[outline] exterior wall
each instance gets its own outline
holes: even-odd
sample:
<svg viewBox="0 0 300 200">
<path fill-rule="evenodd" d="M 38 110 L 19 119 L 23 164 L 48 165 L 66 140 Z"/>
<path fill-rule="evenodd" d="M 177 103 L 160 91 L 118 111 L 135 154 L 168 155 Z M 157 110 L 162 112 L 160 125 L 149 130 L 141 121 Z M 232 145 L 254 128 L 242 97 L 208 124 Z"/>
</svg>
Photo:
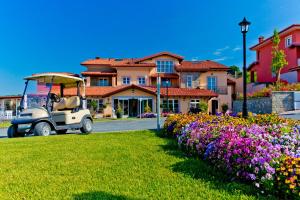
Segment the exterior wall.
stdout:
<svg viewBox="0 0 300 200">
<path fill-rule="evenodd" d="M 281 92 L 277 91 L 279 92 L 274 91 L 276 92 L 272 92 L 272 112 L 279 113 L 285 112 L 288 111 L 294 110 L 294 92 Z"/>
<path fill-rule="evenodd" d="M 293 83 L 298 82 L 298 75 L 297 71 L 291 71 L 293 72 L 289 72 L 281 74 L 281 79 L 285 80 L 289 83 Z"/>
<path fill-rule="evenodd" d="M 248 99 L 247 101 L 247 104 L 248 112 L 250 112 L 258 114 L 265 114 L 272 113 L 272 99 L 268 97 L 265 97 L 263 98 Z M 242 108 L 243 100 L 236 100 L 234 101 L 233 102 L 233 112 L 235 113 L 242 112 Z"/>
<path fill-rule="evenodd" d="M 206 88 L 207 86 L 207 77 L 210 76 L 216 76 L 217 78 L 217 87 L 219 87 L 225 89 L 227 88 L 227 94 L 219 94 L 218 98 L 216 98 L 218 101 L 218 112 L 222 111 L 221 110 L 221 105 L 223 104 L 227 104 L 230 110 L 231 108 L 232 110 L 232 95 L 233 91 L 232 87 L 227 85 L 227 72 L 223 71 L 212 71 L 208 72 L 202 73 L 200 75 L 200 88 Z"/>
<path fill-rule="evenodd" d="M 294 92 L 289 91 L 287 92 L 277 91 L 273 91 L 271 97 L 258 98 L 252 99 L 248 99 L 247 101 L 248 111 L 251 112 L 259 114 L 273 113 L 277 113 L 279 114 L 288 111 L 294 110 Z M 233 111 L 236 112 L 241 112 L 242 110 L 242 105 L 243 101 L 241 100 L 237 100 L 233 102 Z"/>
<path fill-rule="evenodd" d="M 259 58 L 256 60 L 260 63 L 254 67 L 251 71 L 256 71 L 257 73 L 257 82 L 272 82 L 272 72 L 271 68 L 272 60 L 272 44 L 270 41 L 269 43 L 262 47 L 258 50 L 255 51 L 259 52 Z M 279 45 L 280 49 L 284 50 L 284 51 L 286 55 L 286 60 L 288 61 L 288 65 L 287 66 L 283 68 L 282 73 L 286 73 L 290 71 L 288 70 L 292 68 L 298 66 L 297 61 L 298 56 L 297 53 L 297 48 L 293 48 L 285 47 L 285 38 L 291 35 L 292 35 L 292 39 L 293 43 L 298 42 L 300 42 L 300 30 L 298 30 L 285 34 L 279 36 L 281 40 Z"/>
<path fill-rule="evenodd" d="M 205 72 L 200 74 L 200 78 L 199 79 L 200 83 L 200 87 L 202 88 L 206 88 L 207 86 L 207 77 L 210 76 L 216 76 L 217 78 L 217 86 L 219 87 L 223 87 L 227 86 L 227 72 L 223 71 L 208 71 L 210 72 Z"/>
<path fill-rule="evenodd" d="M 129 77 L 130 77 L 131 84 L 139 85 L 138 84 L 138 77 L 145 77 L 146 79 L 146 85 L 150 85 L 150 79 L 149 77 L 151 68 L 146 67 L 144 68 L 129 68 L 122 67 L 118 68 L 117 77 L 117 86 L 123 85 L 122 83 L 122 79 L 124 76 Z"/>
<path fill-rule="evenodd" d="M 198 72 L 184 72 L 180 73 L 180 87 L 183 88 L 187 88 L 186 84 L 187 78 L 187 76 L 191 76 L 193 77 L 193 81 L 192 88 L 196 88 L 200 86 L 200 73 Z"/>
</svg>

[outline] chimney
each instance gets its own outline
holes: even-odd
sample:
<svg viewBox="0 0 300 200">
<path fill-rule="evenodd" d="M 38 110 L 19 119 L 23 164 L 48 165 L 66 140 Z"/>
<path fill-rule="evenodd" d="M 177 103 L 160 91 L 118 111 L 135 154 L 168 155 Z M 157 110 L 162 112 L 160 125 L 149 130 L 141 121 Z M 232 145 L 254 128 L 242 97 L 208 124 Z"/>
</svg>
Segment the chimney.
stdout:
<svg viewBox="0 0 300 200">
<path fill-rule="evenodd" d="M 261 35 L 258 39 L 260 44 L 261 43 L 264 41 L 264 37 L 262 36 Z"/>
</svg>

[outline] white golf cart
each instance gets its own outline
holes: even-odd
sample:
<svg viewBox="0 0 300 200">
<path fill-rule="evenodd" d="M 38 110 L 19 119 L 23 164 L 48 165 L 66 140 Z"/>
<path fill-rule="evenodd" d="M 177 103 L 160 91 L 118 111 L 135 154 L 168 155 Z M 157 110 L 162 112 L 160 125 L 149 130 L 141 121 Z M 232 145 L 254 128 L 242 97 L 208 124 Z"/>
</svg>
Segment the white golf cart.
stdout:
<svg viewBox="0 0 300 200">
<path fill-rule="evenodd" d="M 8 129 L 7 134 L 9 138 L 16 137 L 22 137 L 29 134 L 33 134 L 37 136 L 46 136 L 50 135 L 51 131 L 56 131 L 57 134 L 63 134 L 72 129 L 79 130 L 83 133 L 89 133 L 92 131 L 93 121 L 89 110 L 85 108 L 85 84 L 83 79 L 79 77 L 57 73 L 43 73 L 24 78 L 26 81 L 20 107 L 20 113 L 18 117 L 12 120 L 11 125 Z M 65 88 L 69 93 L 71 92 L 73 96 L 64 97 Z"/>
</svg>

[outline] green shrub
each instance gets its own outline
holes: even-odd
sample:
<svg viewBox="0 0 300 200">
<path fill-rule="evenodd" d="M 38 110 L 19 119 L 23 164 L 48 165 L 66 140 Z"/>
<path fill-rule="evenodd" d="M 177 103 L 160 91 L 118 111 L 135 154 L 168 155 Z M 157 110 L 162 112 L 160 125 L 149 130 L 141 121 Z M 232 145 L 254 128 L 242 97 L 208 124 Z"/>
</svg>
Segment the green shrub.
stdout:
<svg viewBox="0 0 300 200">
<path fill-rule="evenodd" d="M 228 104 L 222 104 L 221 106 L 223 114 L 224 113 L 226 113 L 228 109 Z"/>
<path fill-rule="evenodd" d="M 201 112 L 207 112 L 208 108 L 208 104 L 206 102 L 202 101 L 200 101 L 198 105 L 197 103 L 197 107 L 200 111 Z"/>
</svg>

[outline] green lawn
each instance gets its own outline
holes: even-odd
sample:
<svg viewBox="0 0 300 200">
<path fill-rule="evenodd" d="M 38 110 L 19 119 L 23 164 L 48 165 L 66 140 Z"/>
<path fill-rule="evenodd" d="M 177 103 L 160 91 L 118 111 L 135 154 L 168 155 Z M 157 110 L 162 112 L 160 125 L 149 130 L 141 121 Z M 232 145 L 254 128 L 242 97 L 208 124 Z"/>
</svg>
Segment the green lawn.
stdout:
<svg viewBox="0 0 300 200">
<path fill-rule="evenodd" d="M 85 135 L 65 135 L 45 137 L 34 137 L 7 139 L 0 139 L 0 199 L 215 199 L 258 199 L 251 187 L 247 185 L 226 180 L 226 176 L 219 172 L 213 170 L 202 161 L 184 157 L 171 140 L 160 138 L 150 131 L 135 131 L 120 133 L 104 133 Z"/>
</svg>

